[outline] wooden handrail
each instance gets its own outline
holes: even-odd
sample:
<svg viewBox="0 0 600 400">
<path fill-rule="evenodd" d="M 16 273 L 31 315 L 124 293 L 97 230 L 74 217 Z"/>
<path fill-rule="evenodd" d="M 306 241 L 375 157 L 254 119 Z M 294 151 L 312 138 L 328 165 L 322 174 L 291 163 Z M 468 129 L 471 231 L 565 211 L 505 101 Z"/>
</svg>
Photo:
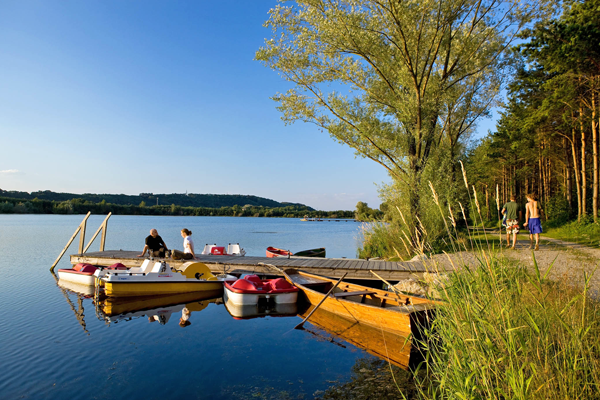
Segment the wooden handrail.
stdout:
<svg viewBox="0 0 600 400">
<path fill-rule="evenodd" d="M 106 217 L 103 222 L 93 236 L 83 251 L 84 254 L 89 248 L 101 230 L 103 232 L 101 237 L 100 250 L 100 251 L 104 251 L 105 247 L 106 232 L 108 219 L 109 219 L 112 214 L 110 211 L 109 213 Z"/>
<path fill-rule="evenodd" d="M 91 214 L 91 212 L 88 212 L 81 223 L 77 228 L 65 247 L 64 247 L 62 251 L 58 257 L 52 265 L 50 269 L 53 273 L 55 267 L 58 263 L 79 232 L 81 231 L 80 241 L 79 246 L 79 254 L 83 254 L 83 248 L 85 232 L 86 224 L 87 220 Z"/>
</svg>

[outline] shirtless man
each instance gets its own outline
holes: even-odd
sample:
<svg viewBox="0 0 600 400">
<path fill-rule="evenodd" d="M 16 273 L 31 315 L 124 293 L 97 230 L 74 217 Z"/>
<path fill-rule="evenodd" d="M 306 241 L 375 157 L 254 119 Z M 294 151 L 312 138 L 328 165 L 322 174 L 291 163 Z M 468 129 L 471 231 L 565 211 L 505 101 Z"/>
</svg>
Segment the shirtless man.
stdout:
<svg viewBox="0 0 600 400">
<path fill-rule="evenodd" d="M 165 253 L 168 249 L 162 238 L 158 234 L 157 229 L 151 229 L 150 234 L 145 240 L 145 246 L 143 250 L 142 254 L 138 255 L 138 257 L 143 257 L 148 250 L 150 257 L 165 257 Z"/>
<path fill-rule="evenodd" d="M 526 213 L 524 227 L 528 227 L 530 235 L 530 249 L 539 250 L 539 234 L 543 232 L 540 220 L 538 203 L 536 199 L 536 195 L 532 193 L 526 195 L 527 200 L 526 209 Z M 535 234 L 535 248 L 533 247 L 533 240 Z"/>
</svg>

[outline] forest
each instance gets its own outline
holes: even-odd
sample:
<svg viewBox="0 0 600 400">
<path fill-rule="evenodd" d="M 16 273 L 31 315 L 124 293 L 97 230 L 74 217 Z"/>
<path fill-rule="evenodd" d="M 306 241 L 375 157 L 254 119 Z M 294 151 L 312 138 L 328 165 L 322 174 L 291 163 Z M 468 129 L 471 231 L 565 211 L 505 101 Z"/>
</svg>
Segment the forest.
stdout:
<svg viewBox="0 0 600 400">
<path fill-rule="evenodd" d="M 547 24 L 539 24 L 521 34 L 523 43 L 514 47 L 515 74 L 508 88 L 508 98 L 495 131 L 491 133 L 467 153 L 467 172 L 479 191 L 485 195 L 487 205 L 496 195 L 496 187 L 502 204 L 513 194 L 522 202 L 527 192 L 537 194 L 546 212 L 546 218 L 558 222 L 574 220 L 598 222 L 598 142 L 600 71 L 600 2 L 596 1 L 566 2 L 563 14 Z M 496 207 L 493 201 L 486 211 L 487 218 L 497 218 L 496 213 L 488 211 Z"/>
<path fill-rule="evenodd" d="M 163 215 L 186 216 L 217 216 L 302 218 L 306 216 L 310 218 L 354 218 L 354 212 L 341 210 L 337 211 L 318 211 L 303 205 L 291 205 L 276 207 L 270 207 L 251 205 L 239 205 L 216 207 L 200 207 L 182 206 L 174 204 L 168 205 L 154 205 L 148 206 L 143 203 L 139 205 L 110 204 L 104 200 L 98 203 L 78 198 L 63 201 L 51 200 L 43 200 L 36 198 L 30 200 L 7 197 L 0 197 L 0 214 L 84 214 L 90 211 L 94 214 L 106 214 L 110 212 L 116 215 L 154 215 L 159 216 Z"/>
<path fill-rule="evenodd" d="M 30 201 L 35 199 L 61 202 L 78 199 L 92 203 L 99 203 L 103 202 L 118 205 L 130 206 L 139 205 L 174 205 L 184 207 L 196 207 L 215 208 L 239 206 L 259 206 L 273 208 L 288 207 L 288 206 L 304 208 L 313 211 L 310 207 L 297 203 L 279 202 L 269 199 L 251 195 L 229 194 L 198 194 L 192 193 L 178 194 L 168 194 L 141 193 L 137 195 L 113 194 L 84 194 L 60 193 L 47 190 L 34 192 L 8 191 L 0 189 L 0 196 Z"/>
</svg>

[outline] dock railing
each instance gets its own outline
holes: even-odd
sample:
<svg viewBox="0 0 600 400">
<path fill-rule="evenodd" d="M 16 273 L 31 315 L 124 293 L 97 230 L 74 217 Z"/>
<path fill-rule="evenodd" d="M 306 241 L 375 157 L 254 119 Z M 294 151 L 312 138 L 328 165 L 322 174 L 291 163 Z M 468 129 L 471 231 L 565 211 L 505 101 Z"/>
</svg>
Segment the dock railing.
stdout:
<svg viewBox="0 0 600 400">
<path fill-rule="evenodd" d="M 108 220 L 112 214 L 110 211 L 108 214 L 85 248 L 84 249 L 86 225 L 87 221 L 92 212 L 88 212 L 81 223 L 79 225 L 70 239 L 58 257 L 52 265 L 50 269 L 51 272 L 54 272 L 54 269 L 71 244 L 80 232 L 80 237 L 78 250 L 78 254 L 81 255 L 87 251 L 100 232 L 101 230 L 102 232 L 100 247 L 100 251 L 104 251 L 107 227 Z"/>
</svg>

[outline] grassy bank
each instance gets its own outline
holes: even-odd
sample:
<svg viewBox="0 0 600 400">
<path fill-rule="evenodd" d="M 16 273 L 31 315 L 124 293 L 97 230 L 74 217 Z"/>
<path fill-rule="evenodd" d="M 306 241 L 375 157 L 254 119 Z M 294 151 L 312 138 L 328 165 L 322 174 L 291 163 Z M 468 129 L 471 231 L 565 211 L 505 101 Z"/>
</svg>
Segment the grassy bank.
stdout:
<svg viewBox="0 0 600 400">
<path fill-rule="evenodd" d="M 599 392 L 600 372 L 600 307 L 587 298 L 586 291 L 580 292 L 545 279 L 546 271 L 532 273 L 520 266 L 511 265 L 499 255 L 481 252 L 480 256 L 481 264 L 476 268 L 463 267 L 459 272 L 452 274 L 441 296 L 447 304 L 439 309 L 427 342 L 427 372 L 429 384 L 421 386 L 421 397 L 425 399 L 555 399 L 596 398 Z"/>
</svg>

